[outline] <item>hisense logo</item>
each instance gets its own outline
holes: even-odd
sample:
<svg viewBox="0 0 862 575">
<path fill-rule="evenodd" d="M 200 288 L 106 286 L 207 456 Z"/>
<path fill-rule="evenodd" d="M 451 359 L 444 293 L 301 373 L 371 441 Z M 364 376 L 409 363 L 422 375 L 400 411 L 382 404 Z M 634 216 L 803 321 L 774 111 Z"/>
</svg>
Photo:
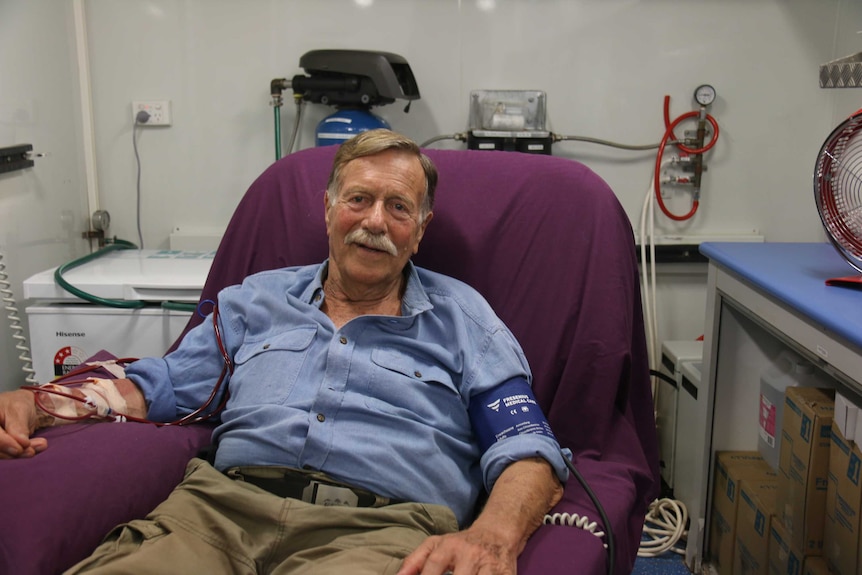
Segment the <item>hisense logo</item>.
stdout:
<svg viewBox="0 0 862 575">
<path fill-rule="evenodd" d="M 56 337 L 86 337 L 86 332 L 72 332 L 60 331 L 56 331 L 55 334 Z"/>
</svg>

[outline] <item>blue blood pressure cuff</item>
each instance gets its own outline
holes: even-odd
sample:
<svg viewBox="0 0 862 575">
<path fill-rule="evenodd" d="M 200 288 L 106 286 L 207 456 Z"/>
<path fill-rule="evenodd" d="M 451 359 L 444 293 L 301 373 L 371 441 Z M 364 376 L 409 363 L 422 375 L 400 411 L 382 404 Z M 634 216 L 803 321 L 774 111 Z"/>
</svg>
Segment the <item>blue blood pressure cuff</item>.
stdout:
<svg viewBox="0 0 862 575">
<path fill-rule="evenodd" d="M 502 384 L 475 396 L 471 399 L 468 410 L 474 433 L 478 439 L 480 449 L 483 453 L 496 443 L 505 439 L 521 435 L 534 434 L 546 436 L 556 441 L 548 422 L 536 401 L 530 386 L 525 378 L 518 377 L 509 380 Z"/>
</svg>

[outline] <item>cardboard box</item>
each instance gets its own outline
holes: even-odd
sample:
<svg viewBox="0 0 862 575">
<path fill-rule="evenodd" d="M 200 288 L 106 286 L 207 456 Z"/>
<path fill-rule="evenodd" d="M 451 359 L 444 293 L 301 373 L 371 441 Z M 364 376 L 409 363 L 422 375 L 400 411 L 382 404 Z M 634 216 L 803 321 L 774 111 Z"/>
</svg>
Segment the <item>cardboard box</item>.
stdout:
<svg viewBox="0 0 862 575">
<path fill-rule="evenodd" d="M 852 439 L 855 444 L 862 446 L 862 423 L 858 422 L 860 418 L 858 413 L 862 408 L 857 406 L 857 421 Z M 846 434 L 845 433 L 844 437 L 850 439 L 852 438 Z"/>
<path fill-rule="evenodd" d="M 792 387 L 787 389 L 784 408 L 776 506 L 776 514 L 788 532 L 793 545 L 806 556 L 822 554 L 831 434 L 834 409 L 834 389 Z"/>
<path fill-rule="evenodd" d="M 724 451 L 716 453 L 716 460 L 712 506 L 709 550 L 711 563 L 721 575 L 731 575 L 736 534 L 735 530 L 739 498 L 740 482 L 745 479 L 758 480 L 771 479 L 777 481 L 777 474 L 765 460 L 758 451 Z"/>
<path fill-rule="evenodd" d="M 802 575 L 833 575 L 828 568 L 825 559 L 819 556 L 810 556 L 805 558 Z"/>
<path fill-rule="evenodd" d="M 855 575 L 859 572 L 860 508 L 862 504 L 862 484 L 860 484 L 860 468 L 862 468 L 862 453 L 857 445 L 846 439 L 836 421 L 832 429 L 824 535 L 824 556 L 830 569 L 838 575 Z"/>
<path fill-rule="evenodd" d="M 736 525 L 736 534 L 732 575 L 768 575 L 768 550 L 771 519 L 774 513 L 775 498 L 777 489 L 777 479 L 767 480 L 742 480 L 741 485 Z"/>
<path fill-rule="evenodd" d="M 801 575 L 803 568 L 804 558 L 800 551 L 792 546 L 788 535 L 781 522 L 774 518 L 770 525 L 770 527 L 768 571 L 769 575 Z"/>
<path fill-rule="evenodd" d="M 850 441 L 853 441 L 857 426 L 858 408 L 852 401 L 836 390 L 835 400 L 834 422 L 840 431 L 843 437 Z"/>
</svg>

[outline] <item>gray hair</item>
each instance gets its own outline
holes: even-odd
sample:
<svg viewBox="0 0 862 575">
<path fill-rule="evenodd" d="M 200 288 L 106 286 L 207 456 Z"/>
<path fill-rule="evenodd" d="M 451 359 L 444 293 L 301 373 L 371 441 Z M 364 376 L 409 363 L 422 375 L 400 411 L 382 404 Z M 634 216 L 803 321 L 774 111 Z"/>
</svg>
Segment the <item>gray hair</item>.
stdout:
<svg viewBox="0 0 862 575">
<path fill-rule="evenodd" d="M 328 179 L 326 191 L 331 204 L 333 203 L 342 184 L 341 178 L 344 167 L 351 161 L 358 158 L 375 155 L 390 150 L 399 150 L 407 152 L 415 156 L 419 161 L 424 173 L 426 185 L 424 197 L 420 209 L 420 222 L 424 221 L 427 216 L 433 209 L 434 200 L 438 176 L 436 167 L 415 142 L 407 137 L 387 129 L 374 129 L 359 134 L 341 144 L 334 158 L 332 170 Z"/>
</svg>

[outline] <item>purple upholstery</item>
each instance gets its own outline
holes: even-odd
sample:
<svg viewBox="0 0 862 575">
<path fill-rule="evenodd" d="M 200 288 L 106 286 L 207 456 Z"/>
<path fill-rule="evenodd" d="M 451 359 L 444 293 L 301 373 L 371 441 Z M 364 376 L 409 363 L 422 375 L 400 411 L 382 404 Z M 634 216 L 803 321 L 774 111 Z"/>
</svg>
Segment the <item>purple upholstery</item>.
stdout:
<svg viewBox="0 0 862 575">
<path fill-rule="evenodd" d="M 0 461 L 0 574 L 43 575 L 59 573 L 90 554 L 107 532 L 119 523 L 144 516 L 166 497 L 183 476 L 186 463 L 210 442 L 211 429 L 205 426 L 165 427 L 135 423 L 74 424 L 52 428 L 38 433 L 48 439 L 48 449 L 32 459 Z M 106 371 L 99 377 L 111 377 Z M 97 354 L 96 359 L 103 359 L 104 355 Z"/>
<path fill-rule="evenodd" d="M 462 279 L 482 293 L 519 340 L 534 372 L 534 390 L 561 444 L 574 452 L 574 462 L 604 506 L 617 537 L 617 573 L 630 573 L 636 556 L 647 506 L 658 493 L 658 454 L 633 236 L 626 214 L 605 182 L 583 165 L 566 159 L 517 153 L 427 150 L 440 172 L 433 219 L 414 259 L 415 264 Z M 324 190 L 335 149 L 328 147 L 305 150 L 278 160 L 255 181 L 241 201 L 225 233 L 204 288 L 203 298 L 214 298 L 218 290 L 260 270 L 323 261 L 328 251 L 324 220 Z M 552 575 L 559 573 L 605 574 L 607 561 L 598 539 L 576 528 L 544 525 L 530 541 L 519 562 L 521 574 Z M 598 513 L 573 477 L 556 511 L 582 514 L 599 521 Z"/>
<path fill-rule="evenodd" d="M 617 543 L 616 574 L 629 573 L 634 563 L 647 506 L 658 493 L 658 456 L 633 238 L 628 219 L 608 185 L 583 165 L 560 158 L 504 152 L 427 150 L 441 172 L 434 215 L 415 259 L 416 264 L 460 278 L 481 291 L 520 341 L 534 372 L 534 390 L 561 444 L 574 452 L 574 463 L 602 503 L 612 523 Z M 51 573 L 83 557 L 112 525 L 147 513 L 181 477 L 183 463 L 206 441 L 207 429 L 163 428 L 133 424 L 102 424 L 49 430 L 50 448 L 32 460 L 0 463 L 0 573 Z M 277 161 L 254 182 L 237 208 L 216 255 L 202 297 L 212 299 L 222 287 L 240 282 L 247 274 L 266 269 L 319 262 L 328 255 L 323 214 L 325 184 L 335 149 L 331 147 L 305 150 Z M 529 542 L 519 561 L 520 575 L 605 574 L 608 565 L 600 540 L 577 528 L 543 525 Z M 602 525 L 595 508 L 573 477 L 556 511 L 585 515 Z M 189 328 L 200 321 L 193 315 Z"/>
<path fill-rule="evenodd" d="M 50 448 L 32 460 L 0 461 L 0 573 L 20 575 L 42 575 L 60 572 L 90 554 L 108 531 L 119 523 L 144 516 L 166 497 L 183 476 L 186 463 L 204 446 L 209 443 L 210 430 L 202 426 L 160 428 L 147 424 L 125 423 L 121 424 L 81 424 L 52 428 L 40 434 L 48 438 Z"/>
</svg>

